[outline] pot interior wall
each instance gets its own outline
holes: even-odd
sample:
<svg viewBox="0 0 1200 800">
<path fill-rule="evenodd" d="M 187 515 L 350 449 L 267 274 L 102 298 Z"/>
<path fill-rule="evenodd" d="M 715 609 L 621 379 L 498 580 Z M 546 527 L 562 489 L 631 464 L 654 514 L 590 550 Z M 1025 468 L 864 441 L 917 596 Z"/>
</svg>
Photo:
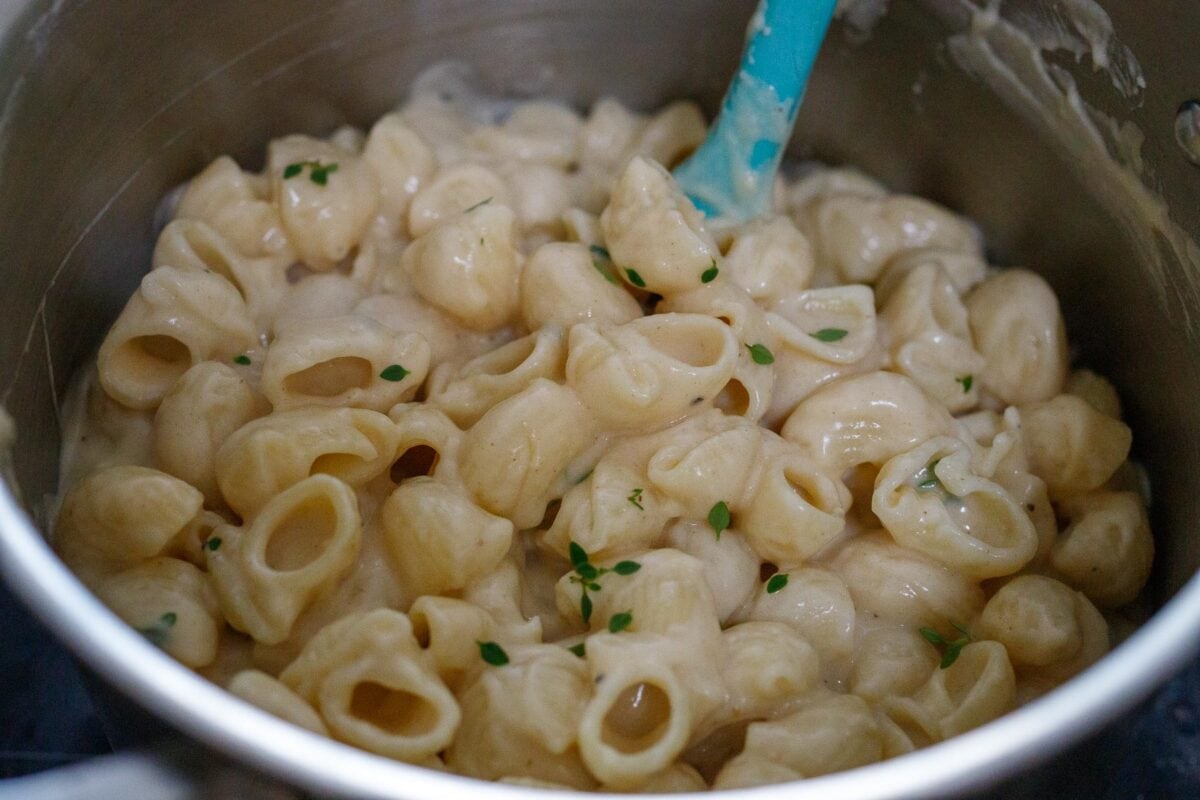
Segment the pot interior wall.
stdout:
<svg viewBox="0 0 1200 800">
<path fill-rule="evenodd" d="M 430 62 L 457 58 L 473 64 L 492 89 L 519 95 L 552 95 L 583 106 L 606 94 L 643 109 L 683 95 L 714 107 L 735 61 L 753 2 L 644 3 L 633 0 L 528 1 L 485 4 L 438 0 L 211 0 L 201 3 L 136 0 L 53 3 L 34 2 L 0 54 L 0 86 L 13 86 L 0 128 L 0 240 L 5 242 L 6 313 L 0 338 L 0 391 L 20 433 L 14 458 L 17 481 L 35 514 L 56 485 L 60 401 L 72 373 L 87 359 L 148 266 L 155 208 L 163 194 L 223 152 L 256 167 L 268 138 L 297 130 L 321 135 L 346 122 L 365 126 L 399 102 L 409 81 Z M 1199 345 L 1151 289 L 1129 240 L 1052 146 L 949 62 L 942 45 L 946 30 L 921 4 L 899 2 L 864 42 L 837 24 L 818 64 L 793 149 L 800 156 L 856 164 L 898 189 L 931 196 L 981 223 L 996 263 L 1028 265 L 1046 275 L 1060 293 L 1079 362 L 1114 378 L 1154 487 L 1153 517 L 1160 553 L 1151 599 L 1160 605 L 1200 567 L 1200 537 L 1194 536 L 1200 467 Z M 1113 4 L 1117 31 L 1143 60 L 1149 89 L 1140 107 L 1122 110 L 1147 132 L 1145 157 L 1184 226 L 1200 230 L 1200 180 L 1174 148 L 1169 130 L 1183 91 L 1200 88 L 1200 66 L 1177 31 L 1200 29 L 1200 10 L 1180 0 L 1155 18 L 1174 20 L 1166 40 L 1127 4 Z"/>
</svg>

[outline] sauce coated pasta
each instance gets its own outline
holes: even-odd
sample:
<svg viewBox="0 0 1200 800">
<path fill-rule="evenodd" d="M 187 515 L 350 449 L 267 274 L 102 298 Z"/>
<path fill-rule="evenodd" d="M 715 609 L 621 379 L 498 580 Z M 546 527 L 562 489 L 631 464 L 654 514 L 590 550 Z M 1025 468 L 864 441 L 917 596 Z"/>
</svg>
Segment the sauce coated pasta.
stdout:
<svg viewBox="0 0 1200 800">
<path fill-rule="evenodd" d="M 1107 613 L 1133 601 L 1148 578 L 1154 549 L 1115 390 L 1098 374 L 1071 370 L 1057 297 L 1035 272 L 989 267 L 975 228 L 946 209 L 839 168 L 779 181 L 773 214 L 735 229 L 714 227 L 697 212 L 668 173 L 706 134 L 698 108 L 679 102 L 647 117 L 604 99 L 584 117 L 560 105 L 530 101 L 491 116 L 438 93 L 421 93 L 366 133 L 344 128 L 325 140 L 297 135 L 271 142 L 261 174 L 220 157 L 183 189 L 146 276 L 107 335 L 79 392 L 78 428 L 68 442 L 55 543 L 60 555 L 113 610 L 169 654 L 247 701 L 313 732 L 416 765 L 520 785 L 656 792 L 738 787 L 813 777 L 903 754 L 984 724 L 1076 675 L 1109 650 Z"/>
</svg>

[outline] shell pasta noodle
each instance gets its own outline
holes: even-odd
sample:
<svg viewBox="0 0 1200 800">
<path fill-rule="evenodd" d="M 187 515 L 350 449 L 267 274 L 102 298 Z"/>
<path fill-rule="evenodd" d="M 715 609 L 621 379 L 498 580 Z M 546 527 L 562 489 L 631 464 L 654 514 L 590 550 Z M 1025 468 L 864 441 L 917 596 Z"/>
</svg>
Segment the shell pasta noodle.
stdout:
<svg viewBox="0 0 1200 800">
<path fill-rule="evenodd" d="M 606 98 L 584 114 L 551 102 L 495 103 L 427 89 L 367 130 L 288 136 L 269 144 L 261 174 L 219 157 L 181 191 L 142 280 L 81 378 L 53 543 L 62 558 L 113 611 L 157 647 L 243 700 L 316 734 L 423 767 L 522 786 L 629 792 L 699 791 L 805 779 L 909 753 L 986 723 L 1083 672 L 1111 648 L 1108 616 L 1137 599 L 1152 569 L 1154 544 L 1117 392 L 1100 374 L 1073 366 L 1056 294 L 1034 271 L 989 266 L 975 227 L 951 211 L 846 169 L 814 166 L 780 179 L 770 214 L 735 228 L 704 219 L 668 171 L 704 138 L 704 116 L 684 101 L 647 116 Z"/>
</svg>

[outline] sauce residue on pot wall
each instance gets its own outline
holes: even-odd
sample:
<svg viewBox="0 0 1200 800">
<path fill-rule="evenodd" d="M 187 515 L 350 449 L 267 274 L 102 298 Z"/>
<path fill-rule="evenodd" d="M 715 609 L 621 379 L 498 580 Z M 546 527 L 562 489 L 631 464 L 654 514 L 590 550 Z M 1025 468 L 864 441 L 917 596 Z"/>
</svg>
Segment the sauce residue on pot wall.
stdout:
<svg viewBox="0 0 1200 800">
<path fill-rule="evenodd" d="M 1144 259 L 1147 277 L 1163 304 L 1178 315 L 1190 333 L 1196 329 L 1190 310 L 1200 302 L 1200 250 L 1191 236 L 1172 220 L 1165 199 L 1150 186 L 1141 151 L 1144 135 L 1135 124 L 1105 114 L 1084 100 L 1070 72 L 1046 60 L 1048 53 L 1066 51 L 1080 61 L 1089 56 L 1093 69 L 1107 72 L 1116 91 L 1136 105 L 1147 84 L 1135 56 L 1116 37 L 1109 16 L 1093 0 L 1060 0 L 1052 7 L 1042 1 L 1011 15 L 1001 15 L 1002 3 L 997 0 L 981 8 L 964 0 L 927 0 L 942 17 L 967 22 L 947 43 L 950 55 L 959 66 L 985 84 L 1009 106 L 1047 134 L 1079 172 L 1084 183 L 1123 226 Z"/>
<path fill-rule="evenodd" d="M 1085 185 L 1127 232 L 1144 261 L 1147 278 L 1165 307 L 1192 333 L 1200 333 L 1192 309 L 1200 305 L 1200 249 L 1193 238 L 1172 219 L 1165 199 L 1154 189 L 1142 156 L 1143 132 L 1133 122 L 1109 116 L 1084 100 L 1071 73 L 1046 58 L 1053 53 L 1069 53 L 1078 64 L 1087 59 L 1094 71 L 1106 73 L 1114 89 L 1132 108 L 1140 105 L 1147 83 L 1134 53 L 1118 39 L 1109 15 L 1095 0 L 1029 0 L 1022 2 L 951 0 L 924 0 L 924 5 L 952 29 L 945 46 L 956 64 L 991 89 L 1003 102 L 1044 133 L 1078 171 Z M 888 0 L 839 0 L 837 11 L 852 39 L 865 39 L 887 10 Z"/>
</svg>

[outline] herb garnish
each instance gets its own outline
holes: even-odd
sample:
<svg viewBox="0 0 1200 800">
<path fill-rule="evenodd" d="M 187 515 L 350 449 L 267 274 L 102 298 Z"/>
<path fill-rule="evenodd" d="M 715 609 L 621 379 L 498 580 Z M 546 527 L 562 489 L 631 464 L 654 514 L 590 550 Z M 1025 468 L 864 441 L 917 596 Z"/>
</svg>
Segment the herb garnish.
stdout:
<svg viewBox="0 0 1200 800">
<path fill-rule="evenodd" d="M 942 653 L 942 658 L 940 664 L 940 669 L 947 669 L 957 660 L 963 648 L 973 640 L 969 630 L 964 626 L 957 623 L 950 623 L 962 636 L 952 641 L 948 641 L 935 630 L 928 627 L 922 627 L 919 631 L 922 637 Z"/>
<path fill-rule="evenodd" d="M 777 573 L 768 580 L 765 591 L 769 594 L 774 594 L 786 587 L 789 577 L 788 573 Z"/>
<path fill-rule="evenodd" d="M 716 533 L 716 538 L 719 539 L 722 532 L 730 526 L 731 522 L 731 515 L 726 501 L 718 501 L 710 510 L 707 516 L 707 521 Z"/>
<path fill-rule="evenodd" d="M 481 207 L 490 203 L 493 199 L 493 197 L 487 197 L 486 199 L 482 200 L 465 209 L 463 213 L 466 214 L 471 212 Z"/>
<path fill-rule="evenodd" d="M 164 646 L 169 636 L 170 629 L 177 623 L 177 616 L 175 612 L 167 612 L 162 614 L 156 623 L 149 627 L 136 630 L 151 643 L 160 647 Z"/>
<path fill-rule="evenodd" d="M 750 345 L 746 345 L 754 362 L 760 365 L 768 365 L 774 363 L 774 357 L 770 350 L 764 345 L 760 343 Z"/>
<path fill-rule="evenodd" d="M 578 485 L 582 483 L 588 479 L 594 473 L 594 468 L 589 470 L 578 478 L 574 480 L 573 485 Z"/>
<path fill-rule="evenodd" d="M 965 394 L 970 392 L 973 382 L 973 375 L 968 375 L 954 379 L 962 386 L 964 395 Z"/>
<path fill-rule="evenodd" d="M 287 165 L 282 173 L 285 180 L 300 175 L 306 166 L 310 169 L 309 176 L 311 181 L 315 184 L 323 186 L 327 184 L 329 174 L 338 171 L 338 163 L 332 163 L 324 166 L 320 161 L 303 161 Z"/>
<path fill-rule="evenodd" d="M 580 604 L 581 616 L 585 624 L 589 622 L 592 614 L 593 606 L 589 591 L 600 591 L 602 587 L 598 581 L 600 577 L 610 572 L 625 576 L 630 575 L 642 568 L 639 562 L 628 560 L 620 561 L 611 568 L 597 567 L 590 562 L 587 552 L 578 543 L 571 541 L 568 548 L 572 569 L 576 573 L 569 578 L 570 582 L 581 584 L 581 599 Z"/>
<path fill-rule="evenodd" d="M 646 284 L 644 280 L 637 271 L 627 268 L 625 272 L 630 283 L 639 288 L 645 288 Z"/>
<path fill-rule="evenodd" d="M 848 335 L 848 331 L 844 329 L 832 328 L 825 328 L 813 333 L 808 334 L 818 340 L 823 342 L 830 343 L 839 341 Z"/>
<path fill-rule="evenodd" d="M 223 541 L 221 537 L 213 536 L 204 543 L 206 549 L 213 552 L 217 551 L 221 546 Z"/>
<path fill-rule="evenodd" d="M 939 458 L 931 462 L 919 471 L 916 477 L 917 482 L 916 485 L 919 490 L 927 491 L 943 488 L 940 480 L 936 475 L 935 470 L 941 459 Z"/>
<path fill-rule="evenodd" d="M 701 282 L 705 284 L 709 283 L 715 279 L 719 273 L 719 271 L 715 259 L 713 259 L 710 267 L 701 274 Z"/>
<path fill-rule="evenodd" d="M 244 354 L 239 354 L 232 359 L 234 363 L 241 365 L 248 365 L 252 362 L 248 355 Z"/>
<path fill-rule="evenodd" d="M 477 641 L 481 658 L 487 663 L 494 666 L 503 666 L 509 663 L 509 657 L 502 647 L 497 643 L 490 641 L 485 642 L 481 641 Z"/>
<path fill-rule="evenodd" d="M 608 630 L 612 633 L 618 633 L 628 628 L 631 624 L 633 620 L 632 610 L 613 614 L 608 625 Z"/>
<path fill-rule="evenodd" d="M 390 382 L 398 382 L 403 380 L 410 372 L 402 366 L 398 364 L 391 364 L 381 371 L 379 377 Z"/>
<path fill-rule="evenodd" d="M 640 501 L 642 500 L 643 488 L 634 488 L 627 500 L 640 510 L 644 511 L 644 508 Z"/>
<path fill-rule="evenodd" d="M 606 281 L 615 285 L 619 283 L 611 268 L 612 262 L 609 252 L 604 248 L 597 245 L 590 245 L 589 250 L 592 255 L 592 263 L 595 269 L 604 277 Z"/>
<path fill-rule="evenodd" d="M 586 656 L 586 646 L 584 641 L 577 644 L 567 649 L 578 657 L 583 658 Z"/>
</svg>

